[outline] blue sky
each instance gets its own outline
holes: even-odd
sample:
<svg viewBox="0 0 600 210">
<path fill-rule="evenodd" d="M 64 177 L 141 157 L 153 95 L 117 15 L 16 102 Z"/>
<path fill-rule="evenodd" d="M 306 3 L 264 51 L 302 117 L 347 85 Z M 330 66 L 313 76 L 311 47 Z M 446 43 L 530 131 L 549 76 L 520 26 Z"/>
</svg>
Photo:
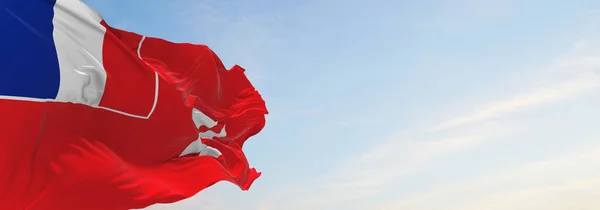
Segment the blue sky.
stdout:
<svg viewBox="0 0 600 210">
<path fill-rule="evenodd" d="M 228 66 L 239 64 L 247 69 L 247 74 L 266 100 L 270 112 L 265 129 L 247 143 L 245 149 L 251 164 L 264 173 L 250 190 L 243 192 L 230 183 L 220 183 L 190 199 L 175 204 L 151 206 L 147 209 L 274 210 L 355 210 L 427 210 L 431 209 L 464 210 L 599 209 L 600 183 L 600 15 L 600 2 L 579 0 L 563 1 L 521 0 L 429 0 L 413 1 L 391 0 L 314 0 L 292 1 L 260 0 L 180 0 L 176 1 L 140 0 L 86 0 L 113 26 L 174 41 L 208 44 Z"/>
</svg>

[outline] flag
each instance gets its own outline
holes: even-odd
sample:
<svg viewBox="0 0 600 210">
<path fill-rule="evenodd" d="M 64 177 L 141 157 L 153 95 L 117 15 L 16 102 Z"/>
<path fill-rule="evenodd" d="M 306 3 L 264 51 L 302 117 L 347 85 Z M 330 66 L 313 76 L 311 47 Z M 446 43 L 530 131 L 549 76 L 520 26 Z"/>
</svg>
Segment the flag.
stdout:
<svg viewBox="0 0 600 210">
<path fill-rule="evenodd" d="M 108 25 L 98 13 L 79 0 L 1 0 L 0 5 L 0 66 L 0 210 L 23 209 L 102 210 L 143 208 L 156 203 L 171 203 L 187 198 L 220 181 L 228 181 L 237 185 L 243 190 L 247 190 L 260 173 L 250 166 L 242 150 L 244 142 L 264 128 L 267 111 L 264 101 L 244 74 L 244 69 L 238 65 L 227 70 L 215 53 L 203 44 L 175 43 L 118 29 Z"/>
</svg>

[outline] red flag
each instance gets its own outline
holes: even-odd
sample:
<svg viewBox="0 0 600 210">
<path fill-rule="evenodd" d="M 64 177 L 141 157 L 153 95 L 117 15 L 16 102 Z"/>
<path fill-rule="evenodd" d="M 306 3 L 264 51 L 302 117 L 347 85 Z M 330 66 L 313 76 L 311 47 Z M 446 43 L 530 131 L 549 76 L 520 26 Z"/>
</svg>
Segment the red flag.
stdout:
<svg viewBox="0 0 600 210">
<path fill-rule="evenodd" d="M 264 101 L 246 77 L 242 68 L 237 66 L 227 70 L 214 52 L 204 45 L 171 42 L 157 38 L 147 37 L 110 27 L 92 10 L 77 0 L 58 0 L 52 4 L 37 0 L 20 0 L 3 4 L 7 12 L 0 15 L 2 27 L 14 26 L 14 33 L 2 36 L 3 45 L 12 52 L 0 60 L 9 67 L 0 78 L 13 78 L 0 83 L 0 209 L 54 209 L 71 210 L 77 209 L 96 210 L 141 208 L 158 203 L 171 203 L 187 198 L 219 181 L 230 181 L 246 191 L 260 174 L 250 166 L 242 150 L 244 142 L 264 128 L 267 111 Z M 39 29 L 33 36 L 31 27 Z M 29 12 L 34 7 L 38 13 Z"/>
</svg>

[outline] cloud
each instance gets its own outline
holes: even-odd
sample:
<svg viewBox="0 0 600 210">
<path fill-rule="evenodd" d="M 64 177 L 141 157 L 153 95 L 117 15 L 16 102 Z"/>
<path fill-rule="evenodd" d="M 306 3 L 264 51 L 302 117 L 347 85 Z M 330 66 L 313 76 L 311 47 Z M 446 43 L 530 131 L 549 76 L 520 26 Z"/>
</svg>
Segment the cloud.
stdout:
<svg viewBox="0 0 600 210">
<path fill-rule="evenodd" d="M 555 60 L 548 66 L 532 71 L 534 75 L 527 75 L 532 72 L 525 72 L 521 73 L 528 76 L 523 83 L 529 83 L 518 89 L 520 92 L 511 97 L 499 100 L 483 105 L 471 112 L 439 123 L 424 129 L 425 132 L 439 132 L 498 118 L 515 112 L 525 110 L 550 103 L 563 101 L 580 97 L 589 91 L 600 87 L 600 51 L 594 50 L 599 44 L 583 39 L 575 42 L 570 50 L 562 57 Z"/>
<path fill-rule="evenodd" d="M 542 88 L 530 93 L 517 96 L 513 98 L 492 103 L 472 113 L 465 116 L 456 118 L 443 122 L 428 129 L 432 132 L 435 132 L 455 128 L 461 126 L 480 122 L 498 117 L 513 112 L 553 102 L 560 101 L 579 96 L 589 90 L 600 87 L 600 80 L 596 77 L 583 77 Z M 587 60 L 581 59 L 585 62 Z"/>
<path fill-rule="evenodd" d="M 220 197 L 212 195 L 212 189 L 209 189 L 202 191 L 195 196 L 191 198 L 180 201 L 175 204 L 158 204 L 152 205 L 142 209 L 147 210 L 170 210 L 183 209 L 206 210 L 213 210 L 230 209 L 226 202 L 223 201 Z"/>
<path fill-rule="evenodd" d="M 593 57 L 598 55 L 582 55 L 573 57 L 559 59 L 546 68 L 561 73 L 561 78 L 551 74 L 541 74 L 529 81 L 531 87 L 521 88 L 527 91 L 481 106 L 473 111 L 425 128 L 389 136 L 387 143 L 374 148 L 366 148 L 364 152 L 349 160 L 344 165 L 318 180 L 308 183 L 303 183 L 286 190 L 278 190 L 275 195 L 264 201 L 265 205 L 275 206 L 279 209 L 297 209 L 337 207 L 342 204 L 380 195 L 406 177 L 436 162 L 452 156 L 519 133 L 524 128 L 515 123 L 515 119 L 502 119 L 513 113 L 540 108 L 546 105 L 582 97 L 588 92 L 599 89 L 600 82 L 593 70 L 600 67 L 600 63 L 590 61 L 589 57 Z M 409 208 L 395 208 L 405 204 L 396 204 L 393 209 L 411 209 Z"/>
<path fill-rule="evenodd" d="M 451 135 L 428 139 L 418 139 L 400 135 L 392 138 L 389 144 L 374 150 L 370 150 L 350 161 L 344 166 L 316 182 L 287 192 L 278 191 L 279 196 L 273 196 L 276 203 L 277 209 L 295 209 L 318 208 L 373 196 L 380 194 L 391 184 L 395 181 L 423 168 L 433 161 L 475 147 L 488 141 L 497 140 L 506 135 L 513 133 L 518 129 L 514 126 L 499 125 L 496 122 L 478 126 L 478 129 L 464 132 L 457 132 Z M 303 199 L 293 199 L 299 196 Z"/>
<path fill-rule="evenodd" d="M 476 179 L 443 187 L 427 193 L 406 198 L 380 207 L 381 210 L 394 209 L 418 210 L 423 209 L 474 210 L 484 209 L 489 210 L 500 210 L 509 209 L 518 210 L 541 209 L 596 209 L 600 208 L 600 203 L 595 202 L 600 192 L 600 150 L 596 149 L 583 153 L 526 164 L 522 166 L 489 174 Z"/>
</svg>

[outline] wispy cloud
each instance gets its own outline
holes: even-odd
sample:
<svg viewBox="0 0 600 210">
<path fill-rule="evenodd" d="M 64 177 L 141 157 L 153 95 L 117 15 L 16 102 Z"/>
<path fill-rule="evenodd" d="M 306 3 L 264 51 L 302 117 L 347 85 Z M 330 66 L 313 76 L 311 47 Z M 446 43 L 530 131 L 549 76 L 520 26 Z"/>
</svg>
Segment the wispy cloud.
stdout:
<svg viewBox="0 0 600 210">
<path fill-rule="evenodd" d="M 479 110 L 465 116 L 453 119 L 443 122 L 428 129 L 432 132 L 455 128 L 464 125 L 476 123 L 491 119 L 517 111 L 532 107 L 576 97 L 589 90 L 600 87 L 600 78 L 593 76 L 595 77 L 584 77 L 562 82 L 541 88 L 533 92 L 517 96 L 513 98 L 492 103 Z M 586 60 L 581 61 L 586 62 Z"/>
<path fill-rule="evenodd" d="M 587 55 L 566 59 L 562 58 L 550 65 L 547 69 L 554 69 L 564 67 L 561 72 L 571 72 L 571 76 L 561 80 L 553 80 L 541 86 L 535 80 L 530 83 L 537 88 L 523 88 L 530 91 L 516 94 L 507 98 L 483 105 L 471 112 L 442 122 L 426 128 L 389 136 L 387 143 L 375 148 L 367 149 L 362 153 L 347 161 L 347 163 L 318 181 L 296 186 L 288 192 L 278 190 L 278 195 L 264 202 L 279 208 L 292 209 L 321 208 L 341 202 L 347 202 L 380 194 L 387 188 L 410 174 L 420 170 L 438 160 L 484 145 L 489 142 L 500 140 L 510 135 L 518 134 L 523 128 L 506 120 L 499 119 L 512 113 L 539 108 L 552 103 L 564 101 L 584 96 L 586 92 L 596 90 L 600 85 L 600 81 L 594 74 L 588 72 L 599 66 L 587 59 L 591 55 Z M 541 74 L 538 79 L 551 78 L 555 75 Z M 411 209 L 409 208 L 395 208 L 402 205 L 395 205 L 393 209 Z M 586 70 L 571 68 L 585 66 Z M 589 68 L 591 63 L 593 68 Z M 303 199 L 294 199 L 299 197 Z"/>
<path fill-rule="evenodd" d="M 344 166 L 315 183 L 303 186 L 296 186 L 300 189 L 293 189 L 287 194 L 279 192 L 280 201 L 278 208 L 292 209 L 321 208 L 328 205 L 372 196 L 382 193 L 388 186 L 410 174 L 421 169 L 428 164 L 443 157 L 467 150 L 489 141 L 497 140 L 506 135 L 512 134 L 518 129 L 514 126 L 502 126 L 494 123 L 478 126 L 477 130 L 458 132 L 454 134 L 437 138 L 428 138 L 415 139 L 420 136 L 415 135 L 411 138 L 407 136 L 397 136 L 391 139 L 389 143 L 381 147 L 366 152 L 351 160 Z M 294 197 L 303 197 L 299 200 L 289 199 Z"/>
<path fill-rule="evenodd" d="M 591 150 L 586 153 L 578 154 L 531 163 L 515 168 L 485 175 L 477 179 L 446 186 L 424 194 L 413 196 L 382 206 L 380 210 L 405 209 L 416 210 L 423 209 L 476 210 L 483 209 L 496 210 L 511 209 L 518 210 L 541 209 L 597 209 L 600 205 L 596 200 L 600 193 L 600 150 Z"/>
<path fill-rule="evenodd" d="M 191 199 L 186 199 L 179 202 L 175 205 L 171 204 L 157 204 L 144 208 L 146 210 L 175 210 L 179 209 L 210 210 L 214 210 L 229 209 L 230 206 L 226 204 L 223 199 L 214 195 L 210 188 L 206 190 L 199 193 Z"/>
</svg>

